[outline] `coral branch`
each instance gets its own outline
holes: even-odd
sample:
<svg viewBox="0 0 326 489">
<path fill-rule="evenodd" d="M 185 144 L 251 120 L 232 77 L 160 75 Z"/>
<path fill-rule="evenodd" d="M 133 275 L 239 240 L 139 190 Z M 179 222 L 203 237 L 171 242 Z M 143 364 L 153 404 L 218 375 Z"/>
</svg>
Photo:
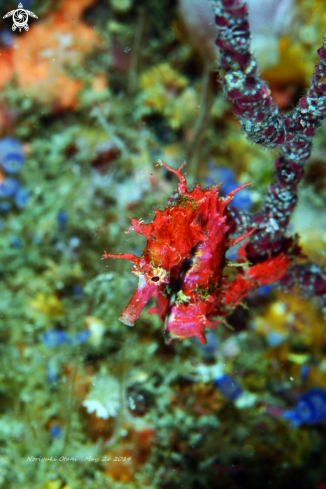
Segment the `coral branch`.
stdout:
<svg viewBox="0 0 326 489">
<path fill-rule="evenodd" d="M 268 148 L 278 148 L 281 156 L 275 161 L 276 181 L 270 186 L 262 212 L 253 218 L 253 224 L 258 227 L 251 239 L 251 244 L 248 248 L 248 255 L 252 261 L 262 256 L 266 257 L 268 252 L 276 254 L 282 251 L 284 232 L 297 201 L 297 187 L 304 174 L 303 163 L 310 156 L 313 135 L 320 126 L 326 112 L 326 34 L 323 40 L 323 46 L 317 51 L 320 60 L 316 67 L 306 96 L 301 98 L 297 107 L 288 114 L 282 115 L 274 103 L 268 86 L 259 78 L 256 60 L 250 52 L 250 32 L 248 20 L 248 6 L 245 1 L 212 0 L 218 34 L 216 42 L 221 52 L 221 68 L 223 89 L 227 97 L 233 101 L 233 111 L 241 123 L 243 131 L 251 141 Z"/>
<path fill-rule="evenodd" d="M 306 263 L 300 264 L 290 267 L 280 281 L 281 288 L 286 291 L 297 288 L 302 296 L 307 297 L 312 297 L 316 296 L 320 298 L 322 302 L 323 313 L 326 315 L 326 272 L 316 264 L 308 262 Z"/>
</svg>

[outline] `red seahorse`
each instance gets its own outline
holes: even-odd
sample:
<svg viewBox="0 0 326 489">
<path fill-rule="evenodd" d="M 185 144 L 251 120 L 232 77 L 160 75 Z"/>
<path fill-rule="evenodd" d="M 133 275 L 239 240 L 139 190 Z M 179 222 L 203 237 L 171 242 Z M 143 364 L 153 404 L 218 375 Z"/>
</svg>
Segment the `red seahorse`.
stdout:
<svg viewBox="0 0 326 489">
<path fill-rule="evenodd" d="M 127 232 L 132 229 L 147 238 L 147 244 L 140 258 L 130 253 L 117 255 L 104 253 L 103 258 L 121 258 L 129 260 L 134 264 L 132 273 L 139 278 L 138 288 L 118 319 L 124 323 L 132 326 L 151 296 L 155 296 L 157 306 L 150 311 L 158 313 L 165 326 L 165 332 L 169 338 L 197 336 L 201 342 L 205 342 L 204 329 L 215 325 L 217 321 L 211 321 L 212 317 L 225 315 L 252 289 L 264 283 L 269 283 L 282 277 L 287 268 L 289 260 L 287 256 L 279 255 L 253 267 L 240 267 L 236 278 L 232 286 L 223 279 L 223 271 L 226 264 L 225 256 L 226 250 L 251 234 L 253 230 L 235 239 L 229 239 L 229 228 L 227 224 L 228 212 L 227 206 L 232 201 L 234 194 L 249 184 L 242 185 L 223 198 L 219 197 L 220 185 L 202 190 L 198 184 L 193 191 L 188 192 L 186 180 L 181 171 L 184 165 L 177 170 L 172 169 L 164 162 L 158 162 L 177 175 L 180 181 L 178 188 L 178 198 L 163 211 L 156 209 L 154 221 L 147 225 L 136 219 L 131 219 L 132 225 Z"/>
</svg>

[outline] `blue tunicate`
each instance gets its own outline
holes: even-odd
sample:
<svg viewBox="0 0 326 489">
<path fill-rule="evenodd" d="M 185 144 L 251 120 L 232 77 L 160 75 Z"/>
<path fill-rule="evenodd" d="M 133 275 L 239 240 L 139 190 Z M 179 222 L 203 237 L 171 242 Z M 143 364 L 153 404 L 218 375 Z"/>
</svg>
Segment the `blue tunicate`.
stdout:
<svg viewBox="0 0 326 489">
<path fill-rule="evenodd" d="M 204 177 L 205 184 L 210 185 L 221 184 L 226 185 L 231 183 L 235 181 L 234 172 L 230 168 L 221 166 L 217 168 L 211 160 L 207 165 L 209 174 L 208 176 Z"/>
<path fill-rule="evenodd" d="M 230 205 L 238 208 L 244 210 L 249 210 L 252 204 L 251 192 L 247 189 L 249 188 L 243 188 L 243 189 L 235 194 L 232 201 Z M 240 186 L 237 183 L 236 187 Z M 230 192 L 225 192 L 228 193 Z"/>
<path fill-rule="evenodd" d="M 16 173 L 20 171 L 24 163 L 24 155 L 22 146 L 20 142 L 14 138 L 10 137 L 5 137 L 0 140 L 0 163 L 3 169 L 7 173 Z"/>
<path fill-rule="evenodd" d="M 239 247 L 235 246 L 236 247 L 229 248 L 226 253 L 226 256 L 227 260 L 234 261 L 238 260 L 237 259 L 237 254 Z"/>
<path fill-rule="evenodd" d="M 47 365 L 47 379 L 52 383 L 56 381 L 58 377 L 59 373 L 59 368 L 57 359 L 55 356 L 51 358 L 50 359 Z"/>
<path fill-rule="evenodd" d="M 0 183 L 0 198 L 6 198 L 14 196 L 18 191 L 19 189 L 19 182 L 14 178 L 9 177 L 5 177 Z"/>
<path fill-rule="evenodd" d="M 257 295 L 265 296 L 270 294 L 273 290 L 273 286 L 271 285 L 263 285 L 258 288 L 256 292 Z"/>
<path fill-rule="evenodd" d="M 66 343 L 71 343 L 70 339 L 64 331 L 60 330 L 51 330 L 44 333 L 43 338 L 44 345 L 50 348 L 56 348 Z"/>
<path fill-rule="evenodd" d="M 208 168 L 209 176 L 205 177 L 204 180 L 206 184 L 211 185 L 218 183 L 223 183 L 220 192 L 221 196 L 225 196 L 238 187 L 239 187 L 239 183 L 236 180 L 234 173 L 230 168 L 221 166 L 222 167 L 217 167 L 210 161 L 207 166 Z M 243 210 L 247 210 L 251 207 L 252 203 L 251 193 L 248 188 L 245 188 L 240 191 L 234 195 L 231 205 L 238 208 Z"/>
<path fill-rule="evenodd" d="M 73 295 L 78 296 L 82 295 L 83 291 L 83 287 L 80 285 L 74 285 L 72 288 Z"/>
<path fill-rule="evenodd" d="M 272 331 L 267 334 L 266 338 L 270 347 L 274 347 L 278 346 L 283 343 L 286 339 L 286 337 L 280 333 L 276 331 Z"/>
<path fill-rule="evenodd" d="M 197 337 L 194 337 L 197 344 L 198 344 L 200 351 L 203 355 L 213 355 L 217 350 L 218 346 L 218 342 L 217 337 L 214 331 L 213 330 L 209 330 L 206 334 L 206 344 L 204 344 L 200 343 Z"/>
<path fill-rule="evenodd" d="M 11 47 L 14 41 L 14 37 L 9 29 L 4 29 L 0 32 L 0 36 L 2 43 L 5 47 Z"/>
<path fill-rule="evenodd" d="M 214 386 L 227 398 L 233 401 L 234 401 L 239 397 L 242 392 L 242 388 L 232 375 L 224 374 L 219 377 L 215 379 L 214 380 Z"/>
<path fill-rule="evenodd" d="M 90 331 L 85 329 L 80 331 L 76 334 L 76 341 L 80 344 L 84 343 L 90 336 Z"/>
<path fill-rule="evenodd" d="M 20 239 L 18 238 L 20 237 L 14 236 L 10 239 L 10 245 L 15 248 L 21 248 L 22 244 Z"/>
<path fill-rule="evenodd" d="M 251 207 L 252 202 L 250 189 L 244 188 L 235 194 L 232 201 L 230 205 L 231 205 L 240 209 L 247 210 Z M 221 196 L 225 196 L 240 186 L 240 185 L 235 179 L 231 181 L 224 181 L 220 191 Z"/>
<path fill-rule="evenodd" d="M 25 207 L 27 205 L 29 198 L 29 192 L 24 188 L 19 188 L 16 194 L 15 195 L 14 200 L 17 207 L 21 209 Z"/>
<path fill-rule="evenodd" d="M 300 396 L 297 406 L 294 410 L 285 411 L 283 415 L 284 419 L 290 419 L 297 427 L 304 423 L 313 424 L 319 423 L 326 420 L 326 390 L 319 388 L 310 389 Z"/>
<path fill-rule="evenodd" d="M 25 9 L 29 9 L 32 8 L 35 3 L 34 0 L 24 0 L 24 4 L 23 4 Z"/>
<path fill-rule="evenodd" d="M 7 201 L 4 201 L 0 203 L 0 211 L 2 212 L 6 212 L 10 210 L 12 206 L 11 207 L 11 203 Z"/>
<path fill-rule="evenodd" d="M 44 345 L 50 348 L 55 348 L 59 347 L 64 344 L 77 344 L 75 343 L 81 344 L 88 340 L 91 334 L 89 330 L 84 329 L 78 332 L 75 336 L 69 335 L 65 332 L 61 330 L 51 330 L 44 333 L 43 338 Z"/>
<path fill-rule="evenodd" d="M 57 425 L 53 425 L 50 430 L 51 435 L 54 437 L 58 437 L 61 433 L 61 427 Z"/>
<path fill-rule="evenodd" d="M 306 364 L 303 364 L 300 370 L 300 376 L 302 381 L 305 381 L 309 374 L 311 369 L 310 365 Z"/>
<path fill-rule="evenodd" d="M 64 231 L 65 229 L 66 223 L 68 218 L 67 213 L 60 211 L 62 212 L 59 212 L 57 217 L 58 223 L 58 227 L 60 232 Z"/>
</svg>

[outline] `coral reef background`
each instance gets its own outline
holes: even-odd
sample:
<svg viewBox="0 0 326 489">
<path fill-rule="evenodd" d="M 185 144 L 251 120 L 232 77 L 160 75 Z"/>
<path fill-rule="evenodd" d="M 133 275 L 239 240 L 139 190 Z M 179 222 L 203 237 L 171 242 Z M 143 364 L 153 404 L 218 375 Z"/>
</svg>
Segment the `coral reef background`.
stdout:
<svg viewBox="0 0 326 489">
<path fill-rule="evenodd" d="M 1 19 L 7 12 L 18 8 L 14 2 L 0 1 L 0 172 L 0 487 L 7 489 L 141 488 L 170 489 L 178 488 L 219 489 L 286 487 L 326 489 L 326 325 L 316 302 L 266 286 L 259 289 L 228 317 L 226 324 L 209 333 L 206 346 L 192 339 L 165 345 L 160 321 L 146 309 L 132 330 L 116 319 L 134 291 L 137 279 L 130 276 L 130 264 L 120 260 L 101 261 L 102 251 L 140 254 L 146 242 L 134 233 L 125 234 L 131 216 L 151 222 L 155 206 L 164 209 L 178 182 L 163 168 L 154 167 L 160 158 L 176 169 L 186 159 L 186 180 L 203 186 L 224 182 L 223 193 L 251 180 L 253 184 L 233 202 L 240 209 L 258 209 L 272 178 L 275 155 L 247 142 L 220 89 L 210 12 L 203 0 L 137 0 L 24 1 L 22 7 L 36 13 L 38 19 L 29 18 L 29 31 L 12 31 L 12 18 Z M 250 2 L 254 50 L 274 98 L 282 111 L 290 110 L 308 86 L 326 24 L 326 10 L 321 0 L 278 0 L 272 13 L 262 13 L 254 1 Z M 326 154 L 325 150 L 326 124 L 321 125 L 299 194 L 299 203 L 291 222 L 291 233 L 298 232 L 305 254 L 323 266 L 326 237 Z"/>
</svg>

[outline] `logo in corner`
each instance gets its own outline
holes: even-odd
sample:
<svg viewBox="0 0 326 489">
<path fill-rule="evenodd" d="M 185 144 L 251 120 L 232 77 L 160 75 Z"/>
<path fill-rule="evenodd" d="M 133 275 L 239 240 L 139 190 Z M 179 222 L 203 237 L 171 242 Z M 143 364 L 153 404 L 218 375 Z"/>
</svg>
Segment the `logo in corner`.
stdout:
<svg viewBox="0 0 326 489">
<path fill-rule="evenodd" d="M 39 18 L 32 12 L 28 10 L 24 9 L 22 3 L 19 3 L 18 8 L 17 10 L 13 10 L 9 12 L 5 15 L 4 14 L 3 19 L 7 18 L 11 16 L 13 17 L 13 21 L 12 30 L 14 31 L 18 28 L 20 33 L 22 28 L 23 28 L 27 31 L 29 30 L 28 21 L 29 16 L 30 16 L 37 19 Z"/>
</svg>

